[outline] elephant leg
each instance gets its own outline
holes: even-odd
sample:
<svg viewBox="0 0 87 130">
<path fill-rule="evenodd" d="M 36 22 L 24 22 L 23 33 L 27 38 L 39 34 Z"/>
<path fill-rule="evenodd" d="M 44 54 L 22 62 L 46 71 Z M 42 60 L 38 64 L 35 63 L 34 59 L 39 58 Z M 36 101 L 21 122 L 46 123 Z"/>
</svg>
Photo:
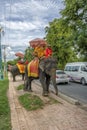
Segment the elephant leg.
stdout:
<svg viewBox="0 0 87 130">
<path fill-rule="evenodd" d="M 15 82 L 16 81 L 15 76 L 14 74 L 13 76 L 13 82 Z"/>
<path fill-rule="evenodd" d="M 26 79 L 25 77 L 24 86 L 24 91 L 27 91 L 32 92 L 31 85 L 31 83 L 33 79 L 31 77 L 27 77 Z"/>
<path fill-rule="evenodd" d="M 47 88 L 46 88 L 48 93 L 49 93 L 49 89 L 50 81 L 50 76 L 48 75 L 46 75 L 46 84 Z"/>
<path fill-rule="evenodd" d="M 39 72 L 39 77 L 43 90 L 43 96 L 48 96 L 47 88 L 46 83 L 46 77 L 45 72 L 40 69 Z"/>
<path fill-rule="evenodd" d="M 24 80 L 24 78 L 25 74 L 22 74 L 22 80 Z"/>
<path fill-rule="evenodd" d="M 53 85 L 56 93 L 57 96 L 58 94 L 58 88 L 57 87 L 55 78 L 52 78 Z"/>
<path fill-rule="evenodd" d="M 30 92 L 32 92 L 31 83 L 33 79 L 33 77 L 28 77 L 28 85 L 27 90 Z"/>
<path fill-rule="evenodd" d="M 57 96 L 58 94 L 58 90 L 57 85 L 54 85 L 55 90 L 56 94 Z"/>
<path fill-rule="evenodd" d="M 27 91 L 28 87 L 28 77 L 26 77 L 24 81 L 24 91 Z"/>
</svg>

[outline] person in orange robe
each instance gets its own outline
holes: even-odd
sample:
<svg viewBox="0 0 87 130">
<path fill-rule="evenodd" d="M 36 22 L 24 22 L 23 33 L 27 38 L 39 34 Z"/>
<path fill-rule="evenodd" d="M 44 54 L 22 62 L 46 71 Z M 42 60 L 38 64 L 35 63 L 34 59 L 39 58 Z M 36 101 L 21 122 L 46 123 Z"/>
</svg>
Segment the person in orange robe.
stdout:
<svg viewBox="0 0 87 130">
<path fill-rule="evenodd" d="M 50 58 L 48 57 L 52 56 L 52 52 L 53 52 L 51 47 L 52 46 L 48 44 L 44 46 L 38 45 L 36 48 L 35 46 L 34 53 L 33 53 L 35 57 L 37 54 L 37 58 L 38 57 L 40 62 L 39 63 L 39 69 L 40 67 L 43 72 L 44 70 L 45 65 L 44 60 L 46 58 Z"/>
<path fill-rule="evenodd" d="M 53 51 L 52 50 L 51 45 L 48 44 L 44 52 L 45 57 L 48 58 L 51 56 L 52 56 Z"/>
<path fill-rule="evenodd" d="M 34 52 L 33 54 L 36 55 L 36 53 L 39 59 L 43 57 L 44 56 L 45 46 L 44 46 L 39 45 L 35 47 Z"/>
</svg>

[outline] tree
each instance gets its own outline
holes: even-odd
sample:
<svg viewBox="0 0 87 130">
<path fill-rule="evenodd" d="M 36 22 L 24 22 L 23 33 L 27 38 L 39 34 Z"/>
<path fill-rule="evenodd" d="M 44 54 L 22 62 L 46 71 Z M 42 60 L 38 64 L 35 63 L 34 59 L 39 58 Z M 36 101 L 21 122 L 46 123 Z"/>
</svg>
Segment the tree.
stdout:
<svg viewBox="0 0 87 130">
<path fill-rule="evenodd" d="M 49 26 L 45 28 L 46 34 L 46 38 L 47 42 L 51 44 L 52 47 L 54 52 L 54 56 L 56 56 L 58 60 L 58 66 L 62 68 L 63 68 L 66 63 L 66 62 L 79 61 L 83 61 L 81 60 L 87 61 L 87 1 L 85 0 L 64 0 L 65 8 L 60 12 L 61 14 L 61 18 L 57 19 L 54 19 L 53 21 L 49 23 Z"/>
<path fill-rule="evenodd" d="M 58 67 L 63 69 L 66 63 L 66 62 L 75 60 L 76 59 L 77 59 L 75 52 L 73 50 L 71 38 L 72 32 L 71 28 L 67 28 L 67 25 L 63 19 L 62 18 L 60 19 L 54 19 L 54 21 L 49 23 L 49 27 L 47 27 L 45 28 L 46 32 L 46 36 L 47 42 L 51 44 L 52 48 L 53 48 L 54 56 L 56 56 L 56 57 L 58 61 Z"/>
<path fill-rule="evenodd" d="M 33 48 L 29 47 L 25 50 L 25 52 L 24 59 L 30 61 L 33 59 L 33 54 L 32 56 L 33 50 Z"/>
<path fill-rule="evenodd" d="M 80 54 L 80 57 L 81 55 L 84 59 L 85 60 L 87 61 L 87 48 L 86 50 L 87 46 L 87 0 L 66 0 L 64 1 L 65 5 L 65 9 L 61 11 L 62 17 L 65 22 L 66 22 L 68 27 L 71 27 L 73 34 L 72 32 L 73 41 L 73 45 L 76 50 L 77 50 L 78 54 Z"/>
<path fill-rule="evenodd" d="M 16 64 L 20 59 L 21 58 L 17 58 L 13 60 L 9 60 L 7 63 L 8 66 L 9 64 L 12 65 L 16 65 Z"/>
</svg>

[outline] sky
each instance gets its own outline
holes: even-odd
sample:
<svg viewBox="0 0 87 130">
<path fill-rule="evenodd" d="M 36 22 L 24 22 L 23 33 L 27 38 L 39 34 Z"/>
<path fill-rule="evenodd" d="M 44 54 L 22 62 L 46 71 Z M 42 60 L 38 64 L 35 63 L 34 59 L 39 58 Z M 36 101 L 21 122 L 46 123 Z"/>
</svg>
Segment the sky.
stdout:
<svg viewBox="0 0 87 130">
<path fill-rule="evenodd" d="M 29 41 L 34 39 L 37 38 L 44 38 L 46 34 L 45 33 L 45 27 L 49 25 L 49 22 L 51 22 L 56 18 L 62 17 L 61 16 L 59 12 L 64 8 L 63 1 L 64 0 L 0 0 L 0 24 L 3 28 L 4 33 L 2 33 L 1 40 L 1 44 L 7 46 L 6 49 L 6 54 L 7 60 L 13 59 L 16 58 L 15 55 L 16 52 L 23 52 L 24 54 L 24 50 L 29 46 Z M 3 56 L 3 46 L 2 48 L 2 58 Z"/>
</svg>

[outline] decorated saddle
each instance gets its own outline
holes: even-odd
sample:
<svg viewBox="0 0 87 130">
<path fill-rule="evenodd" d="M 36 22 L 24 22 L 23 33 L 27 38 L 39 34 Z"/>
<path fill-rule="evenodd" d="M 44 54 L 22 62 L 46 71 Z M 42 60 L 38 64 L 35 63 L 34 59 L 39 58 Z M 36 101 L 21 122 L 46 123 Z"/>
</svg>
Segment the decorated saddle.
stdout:
<svg viewBox="0 0 87 130">
<path fill-rule="evenodd" d="M 25 65 L 20 63 L 18 63 L 16 64 L 20 72 L 21 73 L 25 73 Z"/>
<path fill-rule="evenodd" d="M 33 77 L 37 78 L 39 75 L 39 69 L 38 71 L 39 64 L 39 60 L 40 59 L 36 58 L 34 59 L 29 63 L 27 67 L 29 68 L 27 68 L 28 70 L 28 77 Z"/>
</svg>

